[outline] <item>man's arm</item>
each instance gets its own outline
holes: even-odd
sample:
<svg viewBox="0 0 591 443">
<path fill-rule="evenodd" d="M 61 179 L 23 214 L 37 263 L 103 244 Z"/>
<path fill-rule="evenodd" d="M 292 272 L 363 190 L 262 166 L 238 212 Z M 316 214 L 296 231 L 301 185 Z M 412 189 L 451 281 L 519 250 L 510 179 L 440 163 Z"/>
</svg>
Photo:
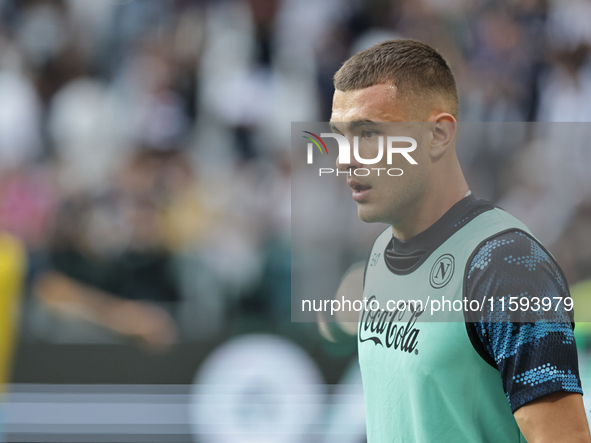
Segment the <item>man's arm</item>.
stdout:
<svg viewBox="0 0 591 443">
<path fill-rule="evenodd" d="M 522 433 L 529 443 L 548 442 L 591 442 L 588 426 L 582 400 L 578 366 L 577 350 L 572 329 L 572 313 L 562 309 L 537 310 L 537 321 L 533 321 L 531 313 L 521 316 L 511 316 L 508 310 L 482 311 L 477 322 L 468 324 L 468 330 L 475 348 L 484 359 L 500 371 L 504 391 Z M 511 295 L 521 298 L 536 298 L 569 297 L 567 283 L 560 269 L 553 259 L 536 240 L 522 232 L 517 231 L 504 233 L 487 242 L 474 256 L 468 273 L 466 289 L 467 298 L 483 299 L 508 300 Z"/>
<path fill-rule="evenodd" d="M 591 437 L 581 394 L 557 392 L 532 401 L 515 411 L 514 416 L 523 435 L 529 443 L 591 443 Z"/>
<path fill-rule="evenodd" d="M 156 351 L 165 351 L 175 342 L 177 333 L 174 320 L 161 308 L 154 304 L 143 301 L 127 300 L 84 284 L 61 273 L 52 271 L 40 275 L 35 282 L 34 291 L 38 299 L 52 310 L 97 324 L 119 334 L 136 339 L 150 349 Z"/>
</svg>

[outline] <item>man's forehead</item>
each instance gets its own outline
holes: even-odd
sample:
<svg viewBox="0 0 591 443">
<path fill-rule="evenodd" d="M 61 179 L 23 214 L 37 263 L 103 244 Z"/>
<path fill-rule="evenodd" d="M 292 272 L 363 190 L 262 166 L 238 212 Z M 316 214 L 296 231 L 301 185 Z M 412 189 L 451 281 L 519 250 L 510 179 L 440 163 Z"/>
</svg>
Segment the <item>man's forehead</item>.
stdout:
<svg viewBox="0 0 591 443">
<path fill-rule="evenodd" d="M 336 90 L 333 97 L 333 104 L 332 109 L 331 122 L 364 122 L 371 121 L 375 122 L 396 121 L 405 121 L 404 114 L 400 102 L 397 98 L 396 86 L 392 85 L 381 84 L 357 90 L 344 91 Z"/>
</svg>

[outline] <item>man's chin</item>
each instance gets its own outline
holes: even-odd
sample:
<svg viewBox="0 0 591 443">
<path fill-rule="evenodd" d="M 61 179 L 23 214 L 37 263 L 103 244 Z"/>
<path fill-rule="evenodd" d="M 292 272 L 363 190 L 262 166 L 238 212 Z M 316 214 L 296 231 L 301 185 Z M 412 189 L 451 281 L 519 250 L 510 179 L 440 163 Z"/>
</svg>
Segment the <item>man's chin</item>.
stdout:
<svg viewBox="0 0 591 443">
<path fill-rule="evenodd" d="M 372 223 L 379 222 L 380 220 L 379 216 L 366 208 L 365 208 L 360 205 L 358 207 L 358 215 L 361 220 L 367 223 Z"/>
</svg>

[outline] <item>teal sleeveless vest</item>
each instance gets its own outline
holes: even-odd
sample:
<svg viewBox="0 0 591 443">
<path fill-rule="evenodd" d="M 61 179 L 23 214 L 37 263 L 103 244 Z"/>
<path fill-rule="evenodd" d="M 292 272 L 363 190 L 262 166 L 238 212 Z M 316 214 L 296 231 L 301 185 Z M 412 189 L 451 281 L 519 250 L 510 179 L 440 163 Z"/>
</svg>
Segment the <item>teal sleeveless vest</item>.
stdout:
<svg viewBox="0 0 591 443">
<path fill-rule="evenodd" d="M 410 309 L 396 311 L 391 301 L 388 311 L 366 311 L 361 314 L 358 332 L 358 350 L 366 406 L 368 443 L 419 442 L 455 443 L 470 442 L 525 442 L 514 418 L 503 390 L 500 372 L 488 364 L 474 348 L 468 335 L 462 312 L 438 314 L 437 321 L 424 321 Z M 495 208 L 478 215 L 457 231 L 429 256 L 417 269 L 406 275 L 396 275 L 388 269 L 383 256 L 386 248 L 392 237 L 391 228 L 386 229 L 374 243 L 366 271 L 364 298 L 376 300 L 381 308 L 386 308 L 388 300 L 445 300 L 461 302 L 468 261 L 480 244 L 488 238 L 508 229 L 519 229 L 529 233 L 528 229 L 518 220 L 501 210 Z M 427 311 L 420 315 L 429 316 L 430 306 L 425 306 Z"/>
</svg>

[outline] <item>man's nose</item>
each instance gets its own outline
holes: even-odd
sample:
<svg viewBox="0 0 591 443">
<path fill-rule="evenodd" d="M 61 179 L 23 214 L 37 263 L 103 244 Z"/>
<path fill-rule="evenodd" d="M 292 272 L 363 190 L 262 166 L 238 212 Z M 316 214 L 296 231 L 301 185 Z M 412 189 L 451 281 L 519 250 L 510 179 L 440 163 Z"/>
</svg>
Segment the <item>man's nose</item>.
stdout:
<svg viewBox="0 0 591 443">
<path fill-rule="evenodd" d="M 354 142 L 352 138 L 348 138 L 349 146 L 349 162 L 345 163 L 341 162 L 341 155 L 338 155 L 336 161 L 336 168 L 342 171 L 346 171 L 349 169 L 355 169 L 363 166 L 356 160 L 353 150 Z"/>
</svg>

